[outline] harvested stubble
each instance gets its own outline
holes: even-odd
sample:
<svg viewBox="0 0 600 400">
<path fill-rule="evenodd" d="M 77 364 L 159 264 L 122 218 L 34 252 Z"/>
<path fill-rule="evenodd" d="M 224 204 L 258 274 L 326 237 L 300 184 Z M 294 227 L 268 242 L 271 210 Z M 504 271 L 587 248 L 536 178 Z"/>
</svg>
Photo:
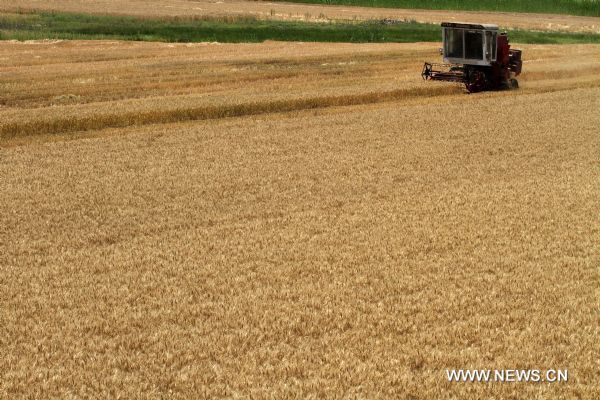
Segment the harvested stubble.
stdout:
<svg viewBox="0 0 600 400">
<path fill-rule="evenodd" d="M 598 46 L 529 46 L 521 91 L 468 96 L 457 86 L 430 84 L 430 88 L 452 88 L 444 96 L 250 116 L 101 130 L 74 135 L 79 140 L 51 142 L 66 135 L 20 137 L 1 142 L 20 146 L 0 149 L 0 397 L 269 398 L 598 398 L 598 303 L 600 145 L 599 82 L 589 70 L 597 67 Z M 3 112 L 16 122 L 18 111 L 49 113 L 128 108 L 130 103 L 148 110 L 170 107 L 170 93 L 180 101 L 200 101 L 205 97 L 274 99 L 288 91 L 299 99 L 305 93 L 362 94 L 395 87 L 421 90 L 414 68 L 431 56 L 428 45 L 368 45 L 280 44 L 189 47 L 131 43 L 5 44 L 0 46 L 4 88 L 10 89 Z M 445 368 L 568 368 L 568 384 L 449 384 L 445 377 Z M 98 79 L 67 100 L 82 103 L 50 107 L 51 100 L 75 82 Z"/>
<path fill-rule="evenodd" d="M 110 42 L 10 42 L 0 45 L 0 65 L 5 71 L 0 81 L 3 94 L 0 100 L 5 107 L 0 108 L 0 138 L 5 140 L 30 136 L 96 130 L 112 127 L 206 119 L 413 99 L 423 99 L 464 93 L 460 85 L 424 83 L 418 76 L 423 60 L 433 60 L 439 57 L 433 44 L 393 44 L 363 45 L 337 44 L 333 47 L 321 44 L 271 42 L 263 44 L 223 45 L 196 44 L 190 45 Z M 600 86 L 599 45 L 558 46 L 522 46 L 527 56 L 522 88 L 517 94 Z M 501 92 L 498 96 L 513 95 Z"/>
<path fill-rule="evenodd" d="M 471 21 L 494 22 L 506 28 L 579 32 L 600 33 L 600 25 L 597 17 L 578 16 L 551 14 L 530 14 L 506 12 L 490 12 L 402 9 L 305 4 L 259 1 L 233 0 L 224 1 L 202 0 L 129 0 L 125 2 L 121 0 L 96 0 L 92 1 L 72 0 L 46 0 L 42 2 L 34 0 L 13 0 L 0 5 L 0 11 L 13 11 L 18 9 L 31 10 L 45 10 L 142 16 L 219 16 L 233 16 L 237 17 L 247 15 L 270 19 L 317 20 L 379 20 L 383 19 L 408 20 L 429 23 L 439 23 L 443 21 Z"/>
</svg>

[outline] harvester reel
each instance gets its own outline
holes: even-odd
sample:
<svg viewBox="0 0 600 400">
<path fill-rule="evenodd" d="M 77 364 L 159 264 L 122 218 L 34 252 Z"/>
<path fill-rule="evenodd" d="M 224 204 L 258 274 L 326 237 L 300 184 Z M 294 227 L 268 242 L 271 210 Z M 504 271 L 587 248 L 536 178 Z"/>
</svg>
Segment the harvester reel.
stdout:
<svg viewBox="0 0 600 400">
<path fill-rule="evenodd" d="M 430 79 L 432 70 L 432 65 L 429 63 L 425 63 L 421 75 L 424 80 Z"/>
</svg>

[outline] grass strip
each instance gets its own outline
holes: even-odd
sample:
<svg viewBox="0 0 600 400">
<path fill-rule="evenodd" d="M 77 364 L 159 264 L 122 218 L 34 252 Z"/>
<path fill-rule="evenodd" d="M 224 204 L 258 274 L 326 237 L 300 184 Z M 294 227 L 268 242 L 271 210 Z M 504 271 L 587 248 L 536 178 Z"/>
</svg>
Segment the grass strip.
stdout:
<svg viewBox="0 0 600 400">
<path fill-rule="evenodd" d="M 262 42 L 267 40 L 318 42 L 353 42 L 358 43 L 381 42 L 440 42 L 440 27 L 436 24 L 396 21 L 384 23 L 380 21 L 352 22 L 337 22 L 333 21 L 324 23 L 262 20 L 247 16 L 214 18 L 198 17 L 141 18 L 125 16 L 116 16 L 55 12 L 20 12 L 0 14 L 0 39 L 7 40 L 65 39 L 70 40 L 108 39 L 142 41 L 181 42 Z M 600 43 L 600 34 L 575 33 L 524 31 L 510 31 L 511 40 L 519 43 L 555 44 Z"/>
</svg>

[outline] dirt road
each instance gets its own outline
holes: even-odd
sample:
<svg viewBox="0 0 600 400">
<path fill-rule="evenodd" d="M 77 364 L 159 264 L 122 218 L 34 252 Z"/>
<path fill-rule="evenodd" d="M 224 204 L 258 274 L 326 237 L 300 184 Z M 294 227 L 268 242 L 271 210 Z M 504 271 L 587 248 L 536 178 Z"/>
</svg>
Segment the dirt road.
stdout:
<svg viewBox="0 0 600 400">
<path fill-rule="evenodd" d="M 18 8 L 100 13 L 108 13 L 149 16 L 202 15 L 240 15 L 249 14 L 266 18 L 304 20 L 344 19 L 351 20 L 381 19 L 385 18 L 415 20 L 420 22 L 437 23 L 444 21 L 456 21 L 494 23 L 506 28 L 600 33 L 600 18 L 564 15 L 451 11 L 394 9 L 341 6 L 327 6 L 304 4 L 258 1 L 230 0 L 130 0 L 126 1 L 112 0 L 17 0 L 0 4 L 0 10 L 14 10 Z"/>
</svg>

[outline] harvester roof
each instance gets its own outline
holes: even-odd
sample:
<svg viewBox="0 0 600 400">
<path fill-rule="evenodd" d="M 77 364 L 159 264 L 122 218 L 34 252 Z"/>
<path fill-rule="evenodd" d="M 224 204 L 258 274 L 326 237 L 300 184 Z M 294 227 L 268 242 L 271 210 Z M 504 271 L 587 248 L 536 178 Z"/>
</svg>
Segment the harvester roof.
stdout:
<svg viewBox="0 0 600 400">
<path fill-rule="evenodd" d="M 494 30 L 499 30 L 498 25 L 492 24 L 477 24 L 473 23 L 455 22 L 442 22 L 441 26 L 444 27 L 456 28 L 469 29 Z"/>
</svg>

